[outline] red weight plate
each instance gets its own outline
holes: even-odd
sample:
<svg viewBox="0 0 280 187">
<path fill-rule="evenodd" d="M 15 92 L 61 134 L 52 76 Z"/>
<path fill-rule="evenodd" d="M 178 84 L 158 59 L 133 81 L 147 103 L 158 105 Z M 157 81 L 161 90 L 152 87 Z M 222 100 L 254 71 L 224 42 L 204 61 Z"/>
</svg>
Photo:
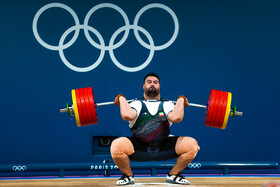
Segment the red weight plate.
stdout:
<svg viewBox="0 0 280 187">
<path fill-rule="evenodd" d="M 80 121 L 81 126 L 84 126 L 85 122 L 84 112 L 81 102 L 80 90 L 79 89 L 75 89 L 76 96 L 76 100 L 79 113 Z"/>
<path fill-rule="evenodd" d="M 97 121 L 96 109 L 93 96 L 92 89 L 93 88 L 89 87 L 87 88 L 88 96 L 88 100 L 89 100 L 88 104 L 90 108 L 91 124 L 96 124 L 98 120 Z"/>
<path fill-rule="evenodd" d="M 222 109 L 220 121 L 221 125 L 221 129 L 223 126 L 224 120 L 226 113 L 228 101 L 228 92 L 224 92 L 223 106 Z"/>
<path fill-rule="evenodd" d="M 213 90 L 213 92 L 215 96 L 215 101 L 213 103 L 213 110 L 211 120 L 210 122 L 212 127 L 216 127 L 218 125 L 215 123 L 217 118 L 219 114 L 218 109 L 219 108 L 220 96 L 220 94 L 221 96 L 220 91 L 216 90 Z"/>
<path fill-rule="evenodd" d="M 89 100 L 88 92 L 88 88 L 83 88 L 84 95 L 85 105 L 86 103 L 86 108 L 88 119 L 88 124 L 87 125 L 93 124 L 92 123 L 92 118 L 90 105 Z"/>
<path fill-rule="evenodd" d="M 91 110 L 90 105 L 88 93 L 88 88 L 83 88 L 84 97 L 86 109 L 88 120 L 87 124 L 85 125 L 91 125 L 93 120 L 92 120 L 93 118 L 91 114 Z"/>
<path fill-rule="evenodd" d="M 206 110 L 205 117 L 205 125 L 208 126 L 212 126 L 210 122 L 212 121 L 213 116 L 213 112 L 214 104 L 216 97 L 215 93 L 213 92 L 216 92 L 212 89 L 209 96 Z"/>
<path fill-rule="evenodd" d="M 223 121 L 222 123 L 220 119 L 222 118 L 221 114 L 222 116 L 222 111 L 224 102 L 225 92 L 221 91 L 217 91 L 220 93 L 219 105 L 218 103 L 217 110 L 217 115 L 215 119 L 215 127 L 218 128 L 222 128 L 223 124 Z"/>
<path fill-rule="evenodd" d="M 220 128 L 221 129 L 223 125 L 223 123 L 220 119 L 222 118 L 222 114 L 223 110 L 222 112 L 224 102 L 225 94 L 227 92 L 222 91 L 218 91 L 220 92 L 220 99 L 218 109 L 217 108 L 218 112 L 217 110 L 218 114 L 217 117 L 215 121 L 216 125 L 216 128 Z"/>
<path fill-rule="evenodd" d="M 220 93 L 220 98 L 219 103 L 217 107 L 217 115 L 215 119 L 215 127 L 217 128 L 221 128 L 222 126 L 222 124 L 218 122 L 220 122 L 220 121 L 222 109 L 223 103 L 224 93 L 223 91 L 219 91 Z"/>
<path fill-rule="evenodd" d="M 216 123 L 215 127 L 218 128 L 222 129 L 223 125 L 224 118 L 226 110 L 227 102 L 227 97 L 228 93 L 226 92 L 222 92 L 221 90 L 221 98 L 219 104 L 219 110 L 218 108 L 219 114 L 217 118 L 216 117 L 215 125 Z"/>
<path fill-rule="evenodd" d="M 83 126 L 88 125 L 89 122 L 88 117 L 87 111 L 86 104 L 84 96 L 84 91 L 82 87 L 81 89 L 79 89 L 81 103 L 83 111 L 84 117 L 84 122 Z"/>
<path fill-rule="evenodd" d="M 93 92 L 91 87 L 89 87 L 88 90 L 88 94 L 90 102 L 91 110 L 92 115 L 93 119 L 92 123 L 95 124 L 99 123 L 98 122 L 98 118 L 97 116 L 95 102 Z"/>
</svg>

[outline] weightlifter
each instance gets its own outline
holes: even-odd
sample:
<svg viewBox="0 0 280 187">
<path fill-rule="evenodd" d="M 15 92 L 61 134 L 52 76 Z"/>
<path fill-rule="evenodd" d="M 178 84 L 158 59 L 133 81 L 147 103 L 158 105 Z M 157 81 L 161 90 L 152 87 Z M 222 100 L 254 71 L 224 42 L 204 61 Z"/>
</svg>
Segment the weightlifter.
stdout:
<svg viewBox="0 0 280 187">
<path fill-rule="evenodd" d="M 186 97 L 182 95 L 178 97 L 176 104 L 167 100 L 162 98 L 160 94 L 160 79 L 158 75 L 154 73 L 150 73 L 145 76 L 143 87 L 144 93 L 142 97 L 134 101 L 129 104 L 124 95 L 119 95 L 115 98 L 114 105 L 120 106 L 120 111 L 122 119 L 129 122 L 129 125 L 132 135 L 131 137 L 121 137 L 114 140 L 111 145 L 111 155 L 115 163 L 119 168 L 123 175 L 116 183 L 118 185 L 123 185 L 134 184 L 134 176 L 130 166 L 130 160 L 135 161 L 157 161 L 178 158 L 174 166 L 168 174 L 165 182 L 179 184 L 191 184 L 181 174 L 181 172 L 195 157 L 200 148 L 197 142 L 194 138 L 181 136 L 169 136 L 169 129 L 172 124 L 182 122 L 184 115 L 184 107 L 188 107 L 188 101 Z"/>
</svg>

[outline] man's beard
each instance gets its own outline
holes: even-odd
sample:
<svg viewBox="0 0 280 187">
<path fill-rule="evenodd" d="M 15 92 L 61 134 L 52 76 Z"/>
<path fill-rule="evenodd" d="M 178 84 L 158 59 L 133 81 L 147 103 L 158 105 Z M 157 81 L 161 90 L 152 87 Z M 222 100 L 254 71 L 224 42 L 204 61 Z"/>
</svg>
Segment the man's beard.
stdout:
<svg viewBox="0 0 280 187">
<path fill-rule="evenodd" d="M 149 97 L 154 97 L 158 95 L 159 94 L 159 90 L 158 92 L 155 87 L 151 86 L 153 87 L 148 88 L 150 89 L 145 90 L 145 94 Z"/>
</svg>

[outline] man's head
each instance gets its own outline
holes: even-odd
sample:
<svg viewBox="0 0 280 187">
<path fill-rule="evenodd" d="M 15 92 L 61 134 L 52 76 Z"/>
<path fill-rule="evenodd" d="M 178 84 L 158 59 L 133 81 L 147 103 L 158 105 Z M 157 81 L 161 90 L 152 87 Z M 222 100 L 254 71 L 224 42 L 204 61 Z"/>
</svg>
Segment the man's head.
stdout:
<svg viewBox="0 0 280 187">
<path fill-rule="evenodd" d="M 154 73 L 149 73 L 145 76 L 144 81 L 143 87 L 144 91 L 144 95 L 146 99 L 155 99 L 159 100 L 160 98 L 160 80 L 158 75 Z"/>
<path fill-rule="evenodd" d="M 150 73 L 148 73 L 144 78 L 144 83 L 145 85 L 146 78 L 150 76 L 155 77 L 157 78 L 160 83 L 160 79 L 158 75 L 152 72 Z"/>
</svg>

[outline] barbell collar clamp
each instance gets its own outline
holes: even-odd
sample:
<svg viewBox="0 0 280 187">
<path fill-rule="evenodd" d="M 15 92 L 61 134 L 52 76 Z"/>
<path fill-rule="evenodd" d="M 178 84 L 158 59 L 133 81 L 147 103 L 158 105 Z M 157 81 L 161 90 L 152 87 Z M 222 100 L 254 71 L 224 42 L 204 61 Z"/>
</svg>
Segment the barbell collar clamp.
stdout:
<svg viewBox="0 0 280 187">
<path fill-rule="evenodd" d="M 237 111 L 235 111 L 235 115 L 242 116 L 243 114 L 243 112 Z M 231 110 L 229 115 L 232 116 L 233 116 L 233 110 Z"/>
<path fill-rule="evenodd" d="M 67 112 L 68 114 L 68 109 L 70 113 L 73 113 L 74 111 L 74 109 L 72 105 L 69 105 L 67 109 L 67 107 L 65 108 L 60 108 L 60 112 L 62 113 Z"/>
</svg>

